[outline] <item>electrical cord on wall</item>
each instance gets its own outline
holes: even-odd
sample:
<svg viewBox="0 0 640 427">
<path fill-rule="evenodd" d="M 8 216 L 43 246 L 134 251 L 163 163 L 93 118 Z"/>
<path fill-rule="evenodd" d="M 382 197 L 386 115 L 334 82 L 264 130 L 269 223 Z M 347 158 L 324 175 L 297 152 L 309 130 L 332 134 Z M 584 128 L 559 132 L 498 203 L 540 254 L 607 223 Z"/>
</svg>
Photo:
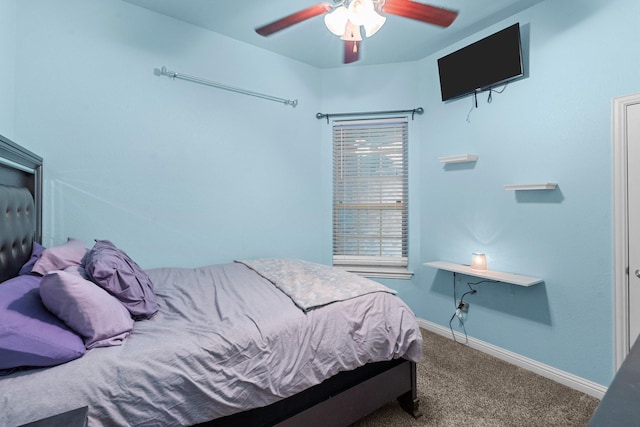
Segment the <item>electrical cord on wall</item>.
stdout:
<svg viewBox="0 0 640 427">
<path fill-rule="evenodd" d="M 453 291 L 454 303 L 456 309 L 449 321 L 449 325 L 454 341 L 458 343 L 468 344 L 468 337 L 465 325 L 465 321 L 462 314 L 465 309 L 468 309 L 468 305 L 464 300 L 465 296 L 474 294 L 478 291 L 472 287 L 484 283 L 495 283 L 495 280 L 483 280 L 476 282 L 467 282 L 467 285 L 470 291 L 464 292 L 458 301 L 456 294 L 456 275 L 455 271 L 453 275 L 454 277 Z M 457 317 L 463 330 L 465 339 L 463 343 L 457 340 L 452 325 L 453 319 Z"/>
<path fill-rule="evenodd" d="M 508 84 L 506 82 L 502 89 L 498 91 L 498 90 L 491 89 L 489 90 L 489 94 L 487 99 L 487 103 L 491 103 L 492 101 L 492 93 L 494 92 L 500 94 L 502 94 L 505 90 Z"/>
<path fill-rule="evenodd" d="M 475 107 L 476 109 L 477 107 L 477 92 L 474 92 L 474 96 L 472 100 L 472 106 L 469 111 L 467 115 L 466 120 L 469 124 L 470 122 L 470 116 Z"/>
<path fill-rule="evenodd" d="M 472 102 L 472 106 L 469 111 L 465 120 L 469 123 L 470 123 L 470 116 L 473 110 L 478 108 L 478 103 L 477 96 L 479 92 L 479 90 L 477 90 L 473 92 Z M 505 90 L 508 84 L 508 83 L 509 82 L 505 83 L 501 90 L 489 89 L 489 95 L 488 93 L 487 103 L 489 104 L 491 103 L 493 99 L 492 95 L 494 92 L 500 94 L 502 94 Z"/>
<path fill-rule="evenodd" d="M 456 317 L 457 317 L 464 332 L 464 344 L 469 344 L 469 339 L 467 335 L 467 329 L 464 325 L 464 320 L 462 316 L 462 313 L 465 308 L 466 303 L 464 301 L 464 297 L 470 294 L 474 295 L 477 291 L 473 289 L 467 292 L 466 292 L 460 297 L 460 301 L 456 307 L 456 312 L 455 310 L 453 314 L 449 320 L 449 329 L 451 329 L 451 337 L 452 335 L 455 342 L 460 342 L 456 339 L 456 335 L 453 331 L 453 327 L 451 324 Z M 455 284 L 454 287 L 455 290 Z"/>
</svg>

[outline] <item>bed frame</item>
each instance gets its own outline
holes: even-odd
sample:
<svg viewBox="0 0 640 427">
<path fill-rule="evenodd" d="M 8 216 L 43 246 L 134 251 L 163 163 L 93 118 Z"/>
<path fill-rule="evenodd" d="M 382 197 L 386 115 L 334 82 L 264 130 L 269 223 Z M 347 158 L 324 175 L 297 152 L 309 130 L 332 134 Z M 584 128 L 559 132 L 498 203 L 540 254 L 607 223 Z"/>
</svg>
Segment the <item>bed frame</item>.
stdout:
<svg viewBox="0 0 640 427">
<path fill-rule="evenodd" d="M 366 365 L 353 371 L 343 372 L 323 382 L 300 393 L 262 408 L 258 408 L 211 421 L 198 426 L 209 427 L 243 426 L 252 427 L 264 426 L 293 427 L 303 426 L 308 427 L 334 427 L 347 426 L 393 400 L 397 399 L 404 410 L 417 419 L 420 415 L 416 384 L 416 363 L 403 359 L 398 359 L 386 362 L 380 362 Z"/>
<path fill-rule="evenodd" d="M 264 407 L 246 411 L 197 425 L 203 427 L 241 426 L 246 427 L 268 426 L 291 427 L 304 425 L 310 427 L 336 427 L 349 425 L 396 398 L 404 410 L 416 418 L 421 416 L 417 397 L 416 376 L 416 363 L 403 359 L 397 359 L 392 361 L 369 364 L 355 370 L 341 373 L 326 380 L 322 383 L 295 395 Z M 26 188 L 33 197 L 35 208 L 35 229 L 32 236 L 17 236 L 6 230 L 4 232 L 0 222 L 0 262 L 0 282 L 16 274 L 19 269 L 30 256 L 30 251 L 16 250 L 16 241 L 27 242 L 42 242 L 42 158 L 0 135 L 0 185 Z"/>
</svg>

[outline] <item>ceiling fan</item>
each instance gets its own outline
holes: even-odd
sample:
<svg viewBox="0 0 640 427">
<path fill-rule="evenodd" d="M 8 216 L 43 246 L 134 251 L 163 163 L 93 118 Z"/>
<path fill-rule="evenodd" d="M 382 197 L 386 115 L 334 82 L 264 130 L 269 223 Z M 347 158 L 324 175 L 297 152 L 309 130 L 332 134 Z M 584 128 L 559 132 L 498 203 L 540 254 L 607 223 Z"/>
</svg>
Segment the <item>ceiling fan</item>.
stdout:
<svg viewBox="0 0 640 427">
<path fill-rule="evenodd" d="M 366 37 L 370 37 L 380 29 L 386 20 L 385 14 L 396 15 L 447 28 L 456 18 L 459 12 L 453 10 L 408 0 L 333 0 L 333 4 L 323 2 L 294 13 L 255 29 L 257 33 L 265 37 L 309 19 L 320 15 L 324 15 L 325 24 L 330 31 L 339 36 L 344 42 L 345 49 L 344 56 L 344 63 L 356 62 L 359 58 L 359 47 L 362 40 L 362 28 Z"/>
</svg>

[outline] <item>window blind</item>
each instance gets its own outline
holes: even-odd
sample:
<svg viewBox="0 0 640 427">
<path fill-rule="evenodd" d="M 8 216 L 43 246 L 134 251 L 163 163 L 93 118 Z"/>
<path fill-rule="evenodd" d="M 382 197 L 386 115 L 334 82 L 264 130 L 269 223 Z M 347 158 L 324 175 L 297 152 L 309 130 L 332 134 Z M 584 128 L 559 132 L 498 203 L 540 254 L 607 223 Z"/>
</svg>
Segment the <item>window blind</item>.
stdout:
<svg viewBox="0 0 640 427">
<path fill-rule="evenodd" d="M 408 122 L 406 117 L 401 118 L 342 121 L 335 121 L 333 125 L 333 154 L 334 168 L 333 191 L 333 264 L 339 266 L 354 266 L 357 271 L 363 271 L 361 267 L 369 265 L 371 271 L 379 271 L 379 267 L 406 267 L 408 257 Z"/>
</svg>

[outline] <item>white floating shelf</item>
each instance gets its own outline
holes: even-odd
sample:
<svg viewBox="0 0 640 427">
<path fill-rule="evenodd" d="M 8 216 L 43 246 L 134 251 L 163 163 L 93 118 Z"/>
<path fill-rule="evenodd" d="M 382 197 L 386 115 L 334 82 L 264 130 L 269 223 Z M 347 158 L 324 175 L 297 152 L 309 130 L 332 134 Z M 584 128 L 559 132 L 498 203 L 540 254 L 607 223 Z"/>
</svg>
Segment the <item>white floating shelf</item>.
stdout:
<svg viewBox="0 0 640 427">
<path fill-rule="evenodd" d="M 524 190 L 553 190 L 557 187 L 557 183 L 537 183 L 533 184 L 508 184 L 504 186 L 505 190 L 517 190 L 515 191 Z"/>
<path fill-rule="evenodd" d="M 459 264 L 442 261 L 425 262 L 425 265 L 435 268 L 476 277 L 489 279 L 511 284 L 528 287 L 535 284 L 543 282 L 543 279 L 496 271 L 490 270 L 474 270 L 468 265 Z"/>
<path fill-rule="evenodd" d="M 443 157 L 439 157 L 438 160 L 442 163 L 449 164 L 454 163 L 473 162 L 477 161 L 478 157 L 477 155 L 471 154 L 461 154 L 463 155 L 458 155 Z"/>
</svg>

